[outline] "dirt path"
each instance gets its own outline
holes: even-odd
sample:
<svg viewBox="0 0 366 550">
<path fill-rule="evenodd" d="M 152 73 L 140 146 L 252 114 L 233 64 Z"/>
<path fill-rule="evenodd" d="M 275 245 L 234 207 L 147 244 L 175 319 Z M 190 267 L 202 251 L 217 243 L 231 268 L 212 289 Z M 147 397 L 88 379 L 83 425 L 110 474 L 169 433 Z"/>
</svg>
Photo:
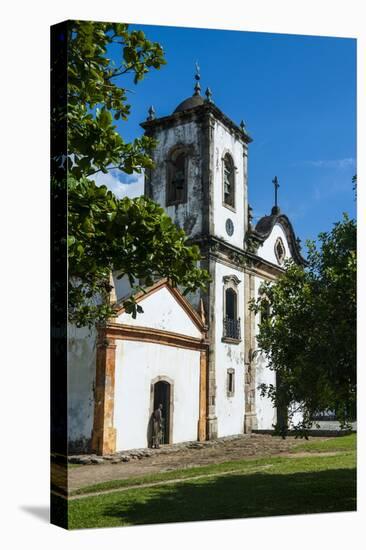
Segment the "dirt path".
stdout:
<svg viewBox="0 0 366 550">
<path fill-rule="evenodd" d="M 197 448 L 166 448 L 163 453 L 156 453 L 151 456 L 115 464 L 109 463 L 94 465 L 87 465 L 68 469 L 68 488 L 70 492 L 85 486 L 108 481 L 145 476 L 150 474 L 188 468 L 205 465 L 241 460 L 247 458 L 255 458 L 279 455 L 288 455 L 292 448 L 301 442 L 291 437 L 284 440 L 279 437 L 255 434 L 250 436 L 243 436 L 228 440 L 217 440 L 213 445 L 211 441 Z"/>
<path fill-rule="evenodd" d="M 228 475 L 237 473 L 241 470 L 237 468 L 223 472 L 219 472 L 208 474 L 202 474 L 189 477 L 177 478 L 169 480 L 146 483 L 124 487 L 116 488 L 93 492 L 85 494 L 69 496 L 67 499 L 70 500 L 75 500 L 88 497 L 95 496 L 129 490 L 136 488 L 140 489 L 143 488 L 147 488 L 157 486 L 173 484 L 189 481 Z M 267 464 L 269 465 L 257 466 L 250 469 L 244 471 L 243 474 L 248 474 L 264 470 L 270 468 L 273 464 Z"/>
<path fill-rule="evenodd" d="M 135 489 L 148 488 L 158 486 L 167 485 L 215 477 L 220 477 L 228 475 L 241 473 L 242 475 L 246 475 L 269 469 L 274 465 L 270 463 L 259 466 L 259 465 L 243 470 L 239 466 L 238 468 L 220 472 L 202 474 L 185 477 L 178 477 L 173 479 L 150 482 L 102 490 L 78 495 L 74 495 L 66 497 L 61 494 L 58 495 L 69 500 L 76 500 L 84 498 L 96 496 Z M 293 459 L 301 457 L 328 456 L 335 456 L 342 453 L 339 451 L 333 451 L 331 452 L 309 452 L 289 453 L 281 454 L 281 456 Z"/>
</svg>

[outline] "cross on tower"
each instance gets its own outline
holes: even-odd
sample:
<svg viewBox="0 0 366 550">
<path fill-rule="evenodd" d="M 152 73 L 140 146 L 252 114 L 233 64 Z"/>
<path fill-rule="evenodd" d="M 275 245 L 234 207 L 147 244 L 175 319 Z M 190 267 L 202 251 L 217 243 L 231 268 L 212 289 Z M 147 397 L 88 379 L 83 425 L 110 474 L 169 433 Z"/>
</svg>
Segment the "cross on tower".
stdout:
<svg viewBox="0 0 366 550">
<path fill-rule="evenodd" d="M 277 176 L 276 175 L 272 181 L 273 185 L 274 183 L 275 191 L 275 207 L 279 206 L 278 205 L 278 189 L 280 185 L 279 185 Z"/>
<path fill-rule="evenodd" d="M 201 86 L 200 85 L 200 80 L 201 76 L 200 75 L 200 68 L 197 60 L 195 64 L 196 68 L 196 73 L 194 79 L 195 77 L 196 83 L 194 89 L 194 95 L 200 95 Z"/>
</svg>

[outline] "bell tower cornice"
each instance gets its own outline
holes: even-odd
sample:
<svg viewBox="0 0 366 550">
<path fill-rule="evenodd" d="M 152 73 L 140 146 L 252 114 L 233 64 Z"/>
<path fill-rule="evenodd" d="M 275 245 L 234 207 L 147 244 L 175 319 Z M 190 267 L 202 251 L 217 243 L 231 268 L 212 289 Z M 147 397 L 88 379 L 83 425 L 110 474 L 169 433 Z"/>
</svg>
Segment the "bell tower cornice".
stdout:
<svg viewBox="0 0 366 550">
<path fill-rule="evenodd" d="M 203 101 L 203 103 L 184 110 L 175 112 L 170 115 L 157 118 L 150 118 L 140 124 L 147 134 L 154 133 L 155 129 L 167 128 L 177 126 L 192 121 L 202 121 L 210 117 L 210 116 L 219 121 L 240 141 L 248 145 L 252 140 L 244 125 L 238 125 L 234 122 L 217 107 L 214 103 L 207 101 Z"/>
</svg>

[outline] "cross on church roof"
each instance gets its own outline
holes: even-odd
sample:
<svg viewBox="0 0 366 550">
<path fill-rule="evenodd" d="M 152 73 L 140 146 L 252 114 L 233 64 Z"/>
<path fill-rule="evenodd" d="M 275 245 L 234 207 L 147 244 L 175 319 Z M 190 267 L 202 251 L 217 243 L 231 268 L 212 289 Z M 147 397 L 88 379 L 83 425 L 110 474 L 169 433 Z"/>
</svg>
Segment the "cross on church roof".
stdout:
<svg viewBox="0 0 366 550">
<path fill-rule="evenodd" d="M 195 66 L 196 66 L 196 70 L 195 77 L 196 83 L 194 89 L 194 95 L 200 95 L 201 87 L 199 82 L 201 77 L 200 74 L 200 68 L 198 62 L 199 61 L 196 61 Z"/>
<path fill-rule="evenodd" d="M 277 209 L 278 205 L 278 189 L 280 185 L 279 185 L 277 176 L 276 175 L 272 181 L 273 185 L 274 183 L 275 193 L 275 206 Z"/>
</svg>

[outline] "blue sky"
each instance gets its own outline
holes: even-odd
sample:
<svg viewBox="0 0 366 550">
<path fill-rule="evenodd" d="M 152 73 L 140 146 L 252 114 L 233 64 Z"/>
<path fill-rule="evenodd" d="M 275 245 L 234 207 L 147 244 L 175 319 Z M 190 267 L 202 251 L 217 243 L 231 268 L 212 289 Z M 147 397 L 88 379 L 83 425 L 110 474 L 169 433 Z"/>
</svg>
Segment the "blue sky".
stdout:
<svg viewBox="0 0 366 550">
<path fill-rule="evenodd" d="M 139 123 L 146 118 L 149 105 L 154 104 L 157 117 L 169 115 L 180 102 L 193 93 L 195 60 L 200 64 L 202 94 L 208 85 L 213 93 L 213 100 L 220 109 L 238 124 L 243 118 L 254 141 L 249 145 L 249 200 L 256 218 L 269 213 L 274 201 L 272 179 L 277 174 L 280 183 L 279 202 L 282 212 L 289 216 L 299 237 L 304 241 L 308 238 L 316 238 L 319 232 L 329 230 L 345 211 L 354 217 L 356 206 L 351 180 L 356 171 L 356 40 L 350 39 L 171 27 L 135 25 L 145 32 L 149 39 L 160 42 L 164 48 L 167 64 L 158 71 L 154 70 L 137 86 L 121 78 L 119 84 L 130 88 L 129 100 L 132 108 L 129 120 L 119 124 L 118 128 L 125 140 L 130 140 L 142 133 Z M 139 178 L 126 179 L 123 192 L 132 195 L 140 188 Z M 113 188 L 113 178 L 111 174 L 109 183 Z"/>
</svg>

